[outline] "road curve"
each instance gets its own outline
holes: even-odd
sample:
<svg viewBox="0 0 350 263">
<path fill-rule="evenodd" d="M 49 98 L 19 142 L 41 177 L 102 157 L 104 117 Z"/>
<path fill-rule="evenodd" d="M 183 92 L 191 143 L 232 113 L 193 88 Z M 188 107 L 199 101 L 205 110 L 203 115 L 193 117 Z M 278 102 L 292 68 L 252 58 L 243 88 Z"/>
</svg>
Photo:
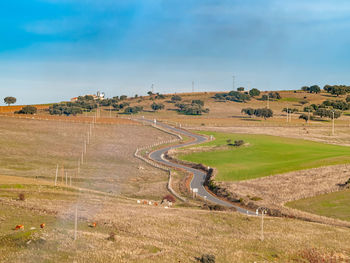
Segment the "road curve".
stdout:
<svg viewBox="0 0 350 263">
<path fill-rule="evenodd" d="M 187 146 L 198 144 L 202 143 L 207 141 L 207 138 L 203 136 L 197 134 L 191 133 L 185 130 L 176 128 L 166 124 L 157 122 L 157 125 L 161 127 L 174 132 L 178 134 L 187 136 L 193 139 L 193 141 L 175 146 L 171 146 L 157 150 L 153 152 L 149 155 L 149 158 L 159 163 L 164 164 L 168 166 L 176 168 L 180 168 L 186 170 L 194 175 L 190 185 L 192 189 L 197 188 L 198 190 L 198 195 L 203 198 L 206 196 L 207 200 L 213 203 L 227 207 L 234 207 L 238 212 L 249 215 L 256 215 L 255 212 L 236 206 L 226 201 L 220 199 L 214 196 L 205 189 L 204 184 L 205 179 L 206 175 L 203 171 L 195 169 L 179 164 L 171 162 L 163 158 L 163 155 L 169 150 Z M 144 119 L 142 121 L 152 122 L 152 121 Z"/>
</svg>

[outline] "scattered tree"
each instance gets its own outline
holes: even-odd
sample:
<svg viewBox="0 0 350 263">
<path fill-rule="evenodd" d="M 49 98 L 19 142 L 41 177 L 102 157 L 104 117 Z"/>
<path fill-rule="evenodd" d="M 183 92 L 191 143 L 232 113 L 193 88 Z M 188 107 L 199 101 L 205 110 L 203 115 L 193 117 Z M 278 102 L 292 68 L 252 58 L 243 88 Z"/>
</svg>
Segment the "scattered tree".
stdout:
<svg viewBox="0 0 350 263">
<path fill-rule="evenodd" d="M 136 114 L 143 110 L 143 107 L 139 106 L 135 106 L 133 107 L 129 107 L 125 108 L 124 113 L 125 114 Z"/>
<path fill-rule="evenodd" d="M 334 114 L 334 118 L 336 119 L 340 117 L 341 115 L 341 111 L 337 110 L 332 110 L 324 108 L 318 108 L 313 114 L 322 118 L 325 117 L 332 119 L 333 119 L 333 112 Z"/>
<path fill-rule="evenodd" d="M 264 118 L 266 120 L 268 118 L 273 117 L 273 111 L 271 109 L 263 108 L 259 108 L 261 109 L 256 109 L 254 113 L 255 116 Z"/>
<path fill-rule="evenodd" d="M 255 116 L 264 118 L 266 120 L 268 118 L 273 117 L 273 111 L 271 109 L 263 108 L 254 109 L 250 108 L 245 108 L 247 109 L 242 109 L 242 111 L 241 112 L 250 116 L 255 115 Z"/>
<path fill-rule="evenodd" d="M 243 87 L 238 87 L 237 90 L 239 92 L 243 92 L 245 88 Z"/>
<path fill-rule="evenodd" d="M 279 93 L 277 92 L 269 92 L 268 96 L 270 97 L 268 98 L 279 100 L 277 99 L 281 99 L 281 97 Z"/>
<path fill-rule="evenodd" d="M 155 111 L 159 110 L 164 109 L 164 105 L 160 103 L 159 104 L 155 103 L 152 103 L 151 108 Z"/>
<path fill-rule="evenodd" d="M 290 108 L 283 108 L 282 112 L 294 113 L 300 111 L 296 108 L 292 108 L 294 109 Z"/>
<path fill-rule="evenodd" d="M 299 117 L 299 119 L 301 119 L 305 120 L 306 123 L 308 120 L 308 115 L 304 114 L 301 114 Z"/>
<path fill-rule="evenodd" d="M 253 116 L 255 111 L 253 108 L 243 108 L 241 111 L 241 113 L 245 114 L 249 116 Z"/>
<path fill-rule="evenodd" d="M 260 91 L 258 89 L 254 88 L 249 91 L 249 95 L 252 97 L 255 97 L 260 95 Z"/>
<path fill-rule="evenodd" d="M 11 97 L 5 97 L 4 100 L 5 103 L 8 104 L 9 107 L 11 103 L 12 104 L 16 103 L 16 98 L 14 97 L 9 96 Z"/>
</svg>

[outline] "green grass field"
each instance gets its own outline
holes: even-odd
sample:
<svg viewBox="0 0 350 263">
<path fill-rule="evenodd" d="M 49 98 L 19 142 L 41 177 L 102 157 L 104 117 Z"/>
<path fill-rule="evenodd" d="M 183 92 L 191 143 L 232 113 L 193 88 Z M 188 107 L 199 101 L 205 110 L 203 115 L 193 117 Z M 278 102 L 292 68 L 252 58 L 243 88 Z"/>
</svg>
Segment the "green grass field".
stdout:
<svg viewBox="0 0 350 263">
<path fill-rule="evenodd" d="M 350 190 L 341 191 L 322 195 L 321 195 L 310 198 L 303 199 L 287 203 L 286 205 L 289 207 L 320 215 L 339 219 L 343 220 L 350 221 L 350 205 L 349 207 L 350 199 Z"/>
<path fill-rule="evenodd" d="M 204 164 L 218 169 L 217 181 L 236 181 L 257 178 L 276 174 L 305 169 L 337 164 L 350 163 L 350 147 L 341 146 L 319 143 L 310 141 L 263 135 L 236 134 L 212 132 L 201 132 L 203 134 L 212 135 L 217 139 L 215 140 L 195 147 L 213 147 L 212 151 L 199 152 L 186 155 L 180 155 L 179 158 L 187 161 Z M 243 140 L 247 145 L 239 147 L 230 146 L 226 147 L 227 143 L 227 139 L 236 140 Z"/>
</svg>

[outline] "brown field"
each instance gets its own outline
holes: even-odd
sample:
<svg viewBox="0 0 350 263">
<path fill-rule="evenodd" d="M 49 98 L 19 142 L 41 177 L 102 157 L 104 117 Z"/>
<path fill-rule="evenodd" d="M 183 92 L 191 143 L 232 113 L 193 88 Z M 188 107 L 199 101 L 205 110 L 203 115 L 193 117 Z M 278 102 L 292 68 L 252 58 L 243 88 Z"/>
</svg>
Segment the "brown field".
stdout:
<svg viewBox="0 0 350 263">
<path fill-rule="evenodd" d="M 15 113 L 13 112 L 18 111 L 20 110 L 25 106 L 27 105 L 16 105 L 14 106 L 0 106 L 0 113 Z M 37 108 L 39 110 L 44 110 L 49 108 L 49 105 L 31 105 Z"/>
<path fill-rule="evenodd" d="M 80 174 L 77 176 L 78 161 L 82 153 L 83 143 L 86 138 L 89 128 L 89 124 L 81 123 L 49 121 L 1 117 L 0 126 L 0 165 L 0 174 L 29 177 L 47 180 L 53 182 L 55 176 L 57 163 L 59 167 L 59 184 L 65 184 L 65 173 L 68 172 L 68 182 L 71 176 L 74 186 L 84 187 L 116 193 L 120 193 L 130 196 L 139 196 L 158 197 L 167 193 L 165 187 L 167 179 L 166 173 L 152 167 L 133 157 L 135 148 L 155 143 L 160 140 L 166 140 L 172 138 L 172 136 L 150 127 L 139 125 L 116 125 L 96 124 L 94 130 L 90 145 L 88 145 L 84 163 L 81 167 Z"/>
<path fill-rule="evenodd" d="M 169 193 L 166 189 L 167 174 L 144 163 L 133 156 L 135 149 L 164 140 L 168 140 L 174 137 L 150 127 L 141 125 L 120 115 L 116 119 L 107 108 L 101 110 L 102 117 L 98 119 L 79 174 L 77 168 L 83 145 L 94 112 L 77 117 L 51 116 L 42 111 L 33 116 L 15 116 L 8 112 L 0 112 L 0 236 L 0 262 L 197 262 L 201 254 L 214 254 L 217 262 L 326 262 L 350 262 L 349 225 L 344 222 L 320 217 L 284 207 L 284 202 L 340 189 L 337 184 L 349 178 L 348 166 L 342 165 L 296 172 L 241 182 L 225 184 L 231 191 L 249 199 L 248 195 L 262 198 L 258 203 L 265 206 L 280 208 L 296 216 L 327 223 L 328 225 L 287 218 L 265 218 L 265 241 L 260 240 L 260 218 L 249 217 L 233 212 L 215 212 L 202 209 L 198 201 L 187 204 L 178 201 L 173 208 L 166 209 L 162 206 L 137 204 L 137 200 L 153 200 L 159 204 L 162 197 Z M 309 94 L 300 92 L 282 91 L 281 96 L 289 100 L 270 102 L 270 106 L 275 112 L 275 118 L 266 121 L 259 119 L 242 117 L 240 112 L 242 107 L 264 107 L 266 103 L 254 99 L 248 103 L 216 102 L 211 98 L 215 93 L 180 94 L 188 103 L 193 99 L 203 99 L 211 112 L 199 117 L 178 115 L 174 110 L 174 105 L 166 102 L 170 97 L 160 101 L 166 105 L 166 109 L 155 113 L 150 111 L 151 100 L 146 96 L 140 103 L 137 99 L 129 99 L 131 106 L 143 105 L 146 111 L 137 115 L 161 120 L 195 129 L 214 130 L 228 132 L 267 134 L 307 139 L 350 146 L 349 116 L 342 116 L 336 123 L 336 136 L 330 136 L 330 122 L 314 122 L 306 124 L 294 115 L 292 122 L 287 124 L 281 109 L 287 107 L 302 108 L 298 101 L 306 96 L 310 103 L 318 103 L 326 99 L 339 99 L 325 94 Z M 174 172 L 174 190 L 189 197 L 186 187 L 186 173 Z M 73 242 L 74 212 L 77 205 L 79 213 L 78 240 Z M 58 187 L 53 186 L 57 163 L 59 167 Z M 25 231 L 13 231 L 17 224 L 25 225 Z M 65 172 L 68 178 L 72 177 L 72 187 L 66 186 Z M 107 240 L 111 232 L 115 233 L 115 241 Z M 25 194 L 25 201 L 17 200 L 20 193 Z M 43 230 L 38 227 L 43 222 L 47 224 Z M 98 223 L 96 228 L 88 227 L 93 222 Z"/>
<path fill-rule="evenodd" d="M 178 114 L 175 110 L 176 108 L 173 103 L 167 103 L 171 99 L 171 95 L 166 95 L 166 99 L 160 100 L 156 99 L 154 102 L 165 104 L 165 109 L 154 113 L 150 106 L 153 102 L 147 95 L 142 100 L 136 98 L 128 99 L 132 106 L 138 105 L 143 106 L 146 112 L 138 114 L 151 118 L 156 118 L 160 120 L 168 121 L 174 123 L 180 123 L 185 126 L 234 126 L 238 125 L 251 126 L 285 126 L 286 124 L 286 114 L 281 111 L 284 107 L 292 108 L 296 108 L 300 111 L 306 106 L 312 104 L 318 104 L 325 100 L 344 100 L 346 96 L 332 96 L 326 93 L 316 94 L 312 94 L 299 91 L 279 91 L 282 97 L 282 100 L 272 101 L 269 102 L 269 106 L 274 112 L 275 117 L 266 121 L 258 118 L 250 118 L 241 114 L 241 109 L 249 107 L 256 108 L 266 107 L 268 102 L 254 99 L 245 103 L 240 103 L 227 101 L 223 102 L 216 101 L 213 97 L 216 92 L 189 93 L 179 94 L 183 99 L 182 102 L 189 103 L 196 98 L 204 101 L 206 107 L 210 108 L 210 112 L 201 116 L 189 116 Z M 306 124 L 304 120 L 298 120 L 299 114 L 292 114 L 292 121 L 287 126 L 300 125 Z M 343 116 L 335 122 L 340 125 L 349 125 L 349 116 Z M 315 125 L 329 125 L 328 122 L 311 122 Z M 305 96 L 309 104 L 302 105 L 298 102 L 304 99 Z M 105 108 L 104 114 L 109 115 L 109 110 Z M 260 96 L 268 93 L 263 91 Z"/>
<path fill-rule="evenodd" d="M 273 218 L 265 217 L 265 240 L 260 242 L 260 218 L 249 217 L 232 212 L 212 212 L 205 210 L 182 208 L 181 207 L 166 209 L 162 206 L 136 204 L 136 200 L 107 196 L 102 193 L 91 193 L 69 189 L 54 188 L 50 186 L 30 185 L 20 189 L 0 184 L 0 233 L 0 261 L 5 262 L 145 262 L 199 262 L 195 259 L 204 254 L 212 254 L 216 256 L 216 262 L 307 262 L 310 253 L 313 259 L 336 258 L 342 263 L 349 259 L 350 244 L 343 241 L 350 238 L 350 230 L 346 228 L 334 227 L 290 219 Z M 73 242 L 74 212 L 76 204 L 78 208 L 78 239 Z M 19 192 L 25 192 L 26 202 L 16 200 Z M 17 224 L 24 224 L 24 231 L 15 231 L 11 229 Z M 108 241 L 110 231 L 115 233 L 115 241 Z M 93 222 L 98 223 L 95 228 L 88 227 Z M 47 223 L 44 229 L 39 228 L 40 223 Z M 30 230 L 31 226 L 37 229 Z"/>
<path fill-rule="evenodd" d="M 43 114 L 29 115 L 22 115 L 7 113 L 5 114 L 1 114 L 2 116 L 11 117 L 19 119 L 32 119 L 36 120 L 57 121 L 67 122 L 80 123 L 91 123 L 94 119 L 90 116 L 64 116 Z M 101 118 L 96 118 L 96 123 L 101 124 L 119 124 L 123 125 L 127 124 L 130 125 L 140 125 L 139 123 L 134 121 L 127 118 L 119 118 L 99 117 Z"/>
</svg>

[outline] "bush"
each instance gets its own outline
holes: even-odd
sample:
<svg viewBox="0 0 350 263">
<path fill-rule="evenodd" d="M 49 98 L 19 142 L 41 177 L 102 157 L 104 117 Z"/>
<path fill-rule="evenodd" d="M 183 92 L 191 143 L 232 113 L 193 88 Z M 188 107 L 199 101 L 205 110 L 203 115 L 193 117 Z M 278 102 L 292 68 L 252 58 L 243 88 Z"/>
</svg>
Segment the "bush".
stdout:
<svg viewBox="0 0 350 263">
<path fill-rule="evenodd" d="M 132 107 L 127 107 L 124 111 L 125 114 L 136 114 L 143 110 L 143 107 L 139 106 L 136 106 Z"/>
<path fill-rule="evenodd" d="M 271 109 L 263 108 L 259 108 L 261 109 L 255 109 L 254 114 L 254 115 L 258 117 L 262 117 L 266 120 L 268 118 L 273 117 L 273 111 Z"/>
<path fill-rule="evenodd" d="M 18 197 L 20 201 L 25 201 L 25 194 L 24 193 L 20 193 Z"/>
<path fill-rule="evenodd" d="M 238 147 L 244 145 L 244 141 L 242 140 L 235 140 L 233 146 Z"/>
<path fill-rule="evenodd" d="M 260 95 L 260 91 L 258 89 L 254 88 L 249 91 L 249 95 L 252 97 L 259 96 Z"/>
<path fill-rule="evenodd" d="M 20 110 L 15 112 L 15 114 L 36 114 L 37 112 L 37 108 L 33 106 L 26 106 L 24 107 Z"/>
<path fill-rule="evenodd" d="M 176 201 L 175 197 L 174 196 L 169 194 L 169 195 L 164 196 L 163 199 L 164 200 L 168 201 L 169 202 L 175 203 Z"/>
<path fill-rule="evenodd" d="M 183 99 L 178 95 L 174 95 L 173 97 L 172 95 L 171 101 L 174 102 L 180 101 Z"/>
<path fill-rule="evenodd" d="M 278 92 L 269 92 L 268 97 L 269 95 L 269 98 L 273 99 L 277 99 L 277 100 L 282 98 Z"/>
<path fill-rule="evenodd" d="M 159 110 L 164 109 L 164 105 L 160 103 L 159 104 L 155 103 L 152 103 L 151 108 L 155 111 Z"/>
<path fill-rule="evenodd" d="M 225 100 L 239 102 L 245 102 L 250 100 L 250 95 L 248 94 L 237 91 L 232 91 L 228 93 L 219 93 L 215 94 L 214 98 L 218 100 Z"/>
<path fill-rule="evenodd" d="M 213 255 L 207 254 L 203 254 L 199 260 L 202 263 L 215 263 L 215 256 Z"/>
<path fill-rule="evenodd" d="M 308 119 L 308 115 L 304 114 L 301 114 L 299 117 L 299 119 L 302 119 L 306 121 L 307 123 Z"/>
<path fill-rule="evenodd" d="M 241 113 L 245 114 L 249 116 L 250 116 L 254 115 L 254 111 L 256 111 L 252 108 L 243 108 L 241 111 Z"/>
<path fill-rule="evenodd" d="M 203 109 L 201 105 L 195 104 L 190 104 L 176 103 L 178 104 L 174 105 L 180 109 L 178 111 L 184 114 L 189 115 L 200 115 L 203 113 L 208 113 L 209 111 L 209 109 L 207 108 Z"/>
</svg>

